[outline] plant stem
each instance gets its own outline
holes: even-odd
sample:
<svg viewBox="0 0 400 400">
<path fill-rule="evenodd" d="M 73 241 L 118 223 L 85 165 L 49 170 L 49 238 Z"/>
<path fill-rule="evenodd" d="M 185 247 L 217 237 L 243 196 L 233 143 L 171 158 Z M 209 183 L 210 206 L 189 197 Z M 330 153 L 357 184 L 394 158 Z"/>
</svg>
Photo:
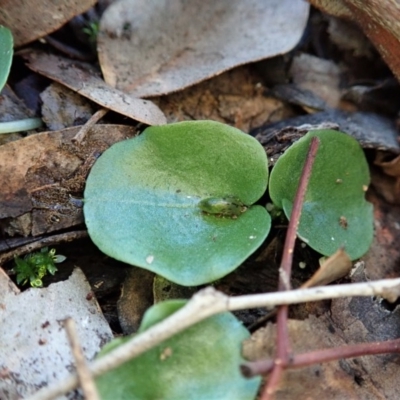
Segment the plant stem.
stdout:
<svg viewBox="0 0 400 400">
<path fill-rule="evenodd" d="M 294 201 L 284 246 L 282 259 L 279 271 L 279 285 L 278 287 L 280 291 L 286 291 L 291 289 L 290 282 L 294 248 L 297 235 L 297 229 L 299 224 L 305 196 L 311 175 L 312 169 L 319 146 L 319 138 L 313 137 L 311 141 L 302 172 Z M 287 324 L 288 316 L 288 306 L 284 305 L 279 307 L 277 314 L 277 350 L 274 364 L 270 378 L 261 396 L 261 400 L 267 400 L 271 398 L 275 392 L 284 371 L 284 366 L 288 364 L 289 360 L 290 344 Z"/>
<path fill-rule="evenodd" d="M 309 149 L 300 179 L 293 205 L 284 246 L 282 259 L 279 272 L 280 281 L 279 282 L 279 290 L 289 290 L 294 248 L 297 235 L 297 230 L 300 220 L 304 200 L 312 170 L 312 168 L 317 152 L 319 144 L 319 140 L 317 137 L 313 137 L 310 144 Z"/>
<path fill-rule="evenodd" d="M 39 128 L 44 124 L 40 118 L 28 118 L 28 119 L 6 122 L 0 122 L 0 134 L 5 134 L 24 131 L 27 131 Z"/>
<path fill-rule="evenodd" d="M 382 342 L 365 343 L 339 347 L 314 351 L 293 356 L 286 365 L 282 365 L 283 368 L 301 368 L 320 363 L 348 358 L 352 358 L 360 356 L 381 354 L 390 353 L 400 353 L 400 339 L 395 339 Z M 271 359 L 245 363 L 241 366 L 241 370 L 244 376 L 250 378 L 257 375 L 263 375 L 268 373 L 274 368 L 274 361 Z"/>
</svg>

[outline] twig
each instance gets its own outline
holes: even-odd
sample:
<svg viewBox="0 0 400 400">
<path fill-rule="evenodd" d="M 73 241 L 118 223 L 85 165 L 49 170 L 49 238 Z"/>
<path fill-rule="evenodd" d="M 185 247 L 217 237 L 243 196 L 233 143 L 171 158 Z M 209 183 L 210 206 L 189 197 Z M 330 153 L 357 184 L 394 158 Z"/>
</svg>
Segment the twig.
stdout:
<svg viewBox="0 0 400 400">
<path fill-rule="evenodd" d="M 0 266 L 6 262 L 12 260 L 15 256 L 19 256 L 30 253 L 34 251 L 38 250 L 44 247 L 58 244 L 62 242 L 67 242 L 87 237 L 88 235 L 87 231 L 75 231 L 51 236 L 43 238 L 37 241 L 14 249 L 6 253 L 0 254 Z"/>
<path fill-rule="evenodd" d="M 100 119 L 106 115 L 109 110 L 105 108 L 100 108 L 102 109 L 97 110 L 91 117 L 80 129 L 77 133 L 72 139 L 72 142 L 79 144 L 81 143 L 89 131 Z"/>
<path fill-rule="evenodd" d="M 319 144 L 319 138 L 313 137 L 311 141 L 304 165 L 295 197 L 288 228 L 284 246 L 282 259 L 279 271 L 279 290 L 284 291 L 290 290 L 290 282 L 294 248 L 304 200 L 318 148 Z M 288 317 L 288 305 L 279 306 L 277 313 L 277 350 L 273 369 L 270 378 L 261 395 L 261 400 L 268 400 L 274 394 L 282 376 L 283 371 L 289 360 L 290 344 L 288 329 L 287 325 Z"/>
<path fill-rule="evenodd" d="M 300 220 L 302 207 L 303 207 L 304 200 L 311 174 L 313 165 L 319 146 L 319 141 L 318 137 L 313 137 L 311 141 L 305 163 L 302 171 L 293 206 L 287 232 L 284 246 L 282 259 L 279 271 L 280 280 L 279 283 L 279 290 L 289 290 L 294 248 L 297 235 L 297 231 Z"/>
<path fill-rule="evenodd" d="M 351 358 L 362 356 L 389 353 L 400 353 L 400 339 L 395 339 L 382 342 L 377 342 L 357 344 L 314 351 L 302 354 L 294 355 L 284 367 L 287 368 L 300 368 L 324 362 L 327 362 L 340 359 Z M 250 378 L 257 375 L 264 375 L 268 373 L 272 370 L 274 363 L 272 359 L 245 363 L 241 366 L 241 370 L 244 376 Z"/>
<path fill-rule="evenodd" d="M 208 317 L 222 312 L 262 307 L 272 307 L 285 304 L 297 304 L 306 302 L 353 296 L 383 296 L 389 301 L 394 302 L 400 294 L 400 278 L 364 283 L 337 285 L 263 294 L 240 296 L 230 298 L 211 287 L 206 288 L 195 294 L 191 300 L 182 308 L 168 318 L 155 325 L 144 332 L 135 336 L 129 341 L 92 363 L 89 368 L 94 377 L 98 376 L 145 352 L 165 340 Z M 78 381 L 76 375 L 71 375 L 64 380 L 42 389 L 26 400 L 52 400 L 77 387 Z"/>
<path fill-rule="evenodd" d="M 77 373 L 80 385 L 84 394 L 86 400 L 100 400 L 100 398 L 92 376 L 88 368 L 82 349 L 80 345 L 75 323 L 72 318 L 67 318 L 64 323 L 64 324 L 75 361 Z"/>
</svg>

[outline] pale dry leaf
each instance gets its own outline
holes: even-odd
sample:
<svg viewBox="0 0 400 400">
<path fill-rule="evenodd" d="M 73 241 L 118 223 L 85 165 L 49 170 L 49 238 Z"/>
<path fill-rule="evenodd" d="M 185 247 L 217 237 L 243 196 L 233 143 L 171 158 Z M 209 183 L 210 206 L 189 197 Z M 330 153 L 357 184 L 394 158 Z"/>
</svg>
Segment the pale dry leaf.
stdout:
<svg viewBox="0 0 400 400">
<path fill-rule="evenodd" d="M 340 76 L 341 70 L 333 61 L 320 58 L 304 53 L 300 53 L 294 57 L 290 69 L 290 75 L 294 84 L 298 85 L 299 87 L 310 91 L 324 100 L 329 107 L 333 108 L 337 108 L 339 104 L 341 94 L 339 86 L 340 82 Z"/>
<path fill-rule="evenodd" d="M 300 40 L 307 22 L 309 10 L 309 4 L 302 0 L 250 0 L 246 1 L 234 0 L 205 1 L 189 0 L 172 0 L 168 1 L 148 0 L 124 0 L 113 3 L 102 16 L 98 38 L 99 59 L 105 80 L 111 85 L 139 97 L 145 97 L 170 93 L 204 80 L 236 66 L 286 53 L 292 49 Z"/>
<path fill-rule="evenodd" d="M 346 253 L 343 249 L 339 249 L 322 264 L 318 270 L 314 273 L 312 277 L 305 282 L 300 288 L 308 288 L 310 287 L 326 285 L 335 281 L 345 276 L 349 273 L 352 266 L 352 262 Z"/>
<path fill-rule="evenodd" d="M 75 16 L 83 13 L 96 4 L 96 0 L 68 0 L 58 1 L 38 0 L 27 2 L 24 0 L 2 0 L 0 3 L 0 24 L 9 28 L 13 34 L 15 48 L 38 39 L 57 30 Z"/>
<path fill-rule="evenodd" d="M 83 96 L 104 107 L 133 119 L 149 125 L 161 125 L 166 123 L 166 119 L 163 113 L 155 104 L 148 100 L 140 99 L 132 96 L 110 86 L 97 76 L 95 71 L 92 67 L 85 63 L 74 61 L 65 58 L 38 52 L 25 55 L 29 62 L 28 67 L 34 71 L 51 79 L 69 88 Z"/>
<path fill-rule="evenodd" d="M 7 383 L 7 390 L 14 389 L 21 399 L 28 395 L 32 394 L 45 385 L 61 380 L 69 375 L 74 366 L 74 361 L 71 350 L 63 325 L 63 320 L 70 317 L 76 322 L 79 339 L 83 348 L 86 359 L 92 360 L 106 342 L 110 341 L 113 337 L 110 327 L 105 319 L 95 298 L 87 299 L 87 295 L 91 292 L 91 288 L 80 268 L 75 270 L 68 280 L 52 284 L 48 288 L 36 289 L 32 288 L 18 294 L 9 282 L 9 278 L 4 274 L 0 274 L 0 288 L 10 286 L 8 290 L 0 292 L 0 335 L 2 344 L 0 350 L 0 371 L 7 371 L 1 378 L 0 398 L 6 400 L 1 391 Z"/>
</svg>

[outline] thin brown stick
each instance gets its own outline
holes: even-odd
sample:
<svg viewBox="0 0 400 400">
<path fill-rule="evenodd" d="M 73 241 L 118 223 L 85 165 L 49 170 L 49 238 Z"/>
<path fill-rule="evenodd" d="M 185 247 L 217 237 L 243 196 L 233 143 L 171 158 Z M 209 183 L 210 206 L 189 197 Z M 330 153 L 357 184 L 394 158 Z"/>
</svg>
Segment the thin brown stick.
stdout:
<svg viewBox="0 0 400 400">
<path fill-rule="evenodd" d="M 72 139 L 72 142 L 79 144 L 83 141 L 85 137 L 88 133 L 91 128 L 102 118 L 106 115 L 109 110 L 105 108 L 100 108 L 102 109 L 97 110 L 91 117 L 80 129 L 77 133 Z"/>
<path fill-rule="evenodd" d="M 284 246 L 282 259 L 279 271 L 279 290 L 282 291 L 291 289 L 290 281 L 294 248 L 304 200 L 316 155 L 319 147 L 319 138 L 313 137 L 311 141 L 302 172 L 294 201 Z M 284 369 L 283 365 L 287 365 L 289 360 L 290 344 L 287 322 L 288 318 L 288 305 L 280 306 L 277 313 L 277 349 L 276 356 L 270 379 L 265 387 L 260 400 L 268 400 L 272 398 L 281 379 Z"/>
<path fill-rule="evenodd" d="M 301 368 L 316 364 L 348 358 L 352 358 L 362 356 L 390 353 L 400 353 L 400 339 L 395 339 L 382 342 L 364 343 L 314 351 L 293 356 L 286 365 L 283 365 L 283 368 Z M 241 366 L 241 368 L 243 375 L 249 378 L 255 376 L 268 374 L 273 369 L 274 361 L 270 359 L 269 359 L 246 363 Z"/>
<path fill-rule="evenodd" d="M 88 235 L 87 231 L 74 231 L 61 234 L 51 236 L 43 238 L 34 242 L 14 249 L 6 253 L 0 254 L 0 266 L 9 261 L 13 260 L 15 256 L 19 256 L 33 252 L 47 246 L 52 246 L 64 242 L 69 242 L 77 239 L 86 238 Z"/>
<path fill-rule="evenodd" d="M 67 318 L 64 323 L 64 324 L 75 361 L 78 379 L 86 400 L 100 400 L 100 398 L 91 373 L 89 369 L 86 361 L 80 344 L 76 327 L 74 320 L 71 318 Z"/>
<path fill-rule="evenodd" d="M 284 246 L 282 259 L 279 272 L 280 274 L 279 290 L 290 290 L 290 280 L 293 258 L 294 247 L 297 235 L 297 231 L 300 220 L 304 200 L 311 174 L 313 165 L 319 146 L 319 140 L 317 137 L 313 137 L 311 141 L 309 149 L 302 172 L 294 201 Z"/>
</svg>

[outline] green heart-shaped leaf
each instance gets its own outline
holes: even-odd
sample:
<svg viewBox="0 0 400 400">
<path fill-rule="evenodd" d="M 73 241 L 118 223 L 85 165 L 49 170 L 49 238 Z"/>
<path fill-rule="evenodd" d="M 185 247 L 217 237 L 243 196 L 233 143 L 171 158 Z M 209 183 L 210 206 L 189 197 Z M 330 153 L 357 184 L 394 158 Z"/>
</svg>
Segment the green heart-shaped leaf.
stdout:
<svg viewBox="0 0 400 400">
<path fill-rule="evenodd" d="M 267 159 L 263 147 L 253 138 L 234 128 L 212 121 L 192 121 L 147 128 L 139 137 L 115 144 L 103 154 L 95 164 L 88 178 L 85 193 L 84 214 L 89 233 L 95 244 L 105 253 L 119 260 L 148 269 L 178 284 L 189 286 L 199 285 L 216 280 L 232 271 L 260 246 L 270 230 L 270 218 L 264 207 L 251 205 L 266 191 L 268 175 Z"/>
<path fill-rule="evenodd" d="M 209 400 L 214 399 L 225 400 L 254 400 L 260 383 L 260 378 L 246 379 L 240 374 L 239 366 L 243 361 L 241 354 L 241 344 L 243 340 L 249 337 L 249 333 L 237 319 L 230 313 L 224 313 L 207 319 L 185 330 L 145 353 L 96 379 L 96 383 L 103 400 L 152 400 L 156 399 L 173 400 Z M 155 305 L 146 312 L 139 331 L 142 332 L 170 315 L 186 303 L 180 300 L 171 300 Z M 100 356 L 129 339 L 123 338 L 112 342 L 101 352 Z"/>
<path fill-rule="evenodd" d="M 11 31 L 7 28 L 0 25 L 0 91 L 2 90 L 8 78 L 12 61 L 13 53 L 13 39 Z"/>
<path fill-rule="evenodd" d="M 296 191 L 311 139 L 315 136 L 319 137 L 320 143 L 305 199 L 297 235 L 313 248 L 324 255 L 331 255 L 341 246 L 345 246 L 345 250 L 351 259 L 357 259 L 367 251 L 372 241 L 373 233 L 373 222 L 372 205 L 365 200 L 365 192 L 370 181 L 368 165 L 363 152 L 357 141 L 343 133 L 330 130 L 315 130 L 310 132 L 293 145 L 280 157 L 271 174 L 269 192 L 273 203 L 279 208 L 283 209 L 287 217 L 290 217 Z"/>
</svg>

